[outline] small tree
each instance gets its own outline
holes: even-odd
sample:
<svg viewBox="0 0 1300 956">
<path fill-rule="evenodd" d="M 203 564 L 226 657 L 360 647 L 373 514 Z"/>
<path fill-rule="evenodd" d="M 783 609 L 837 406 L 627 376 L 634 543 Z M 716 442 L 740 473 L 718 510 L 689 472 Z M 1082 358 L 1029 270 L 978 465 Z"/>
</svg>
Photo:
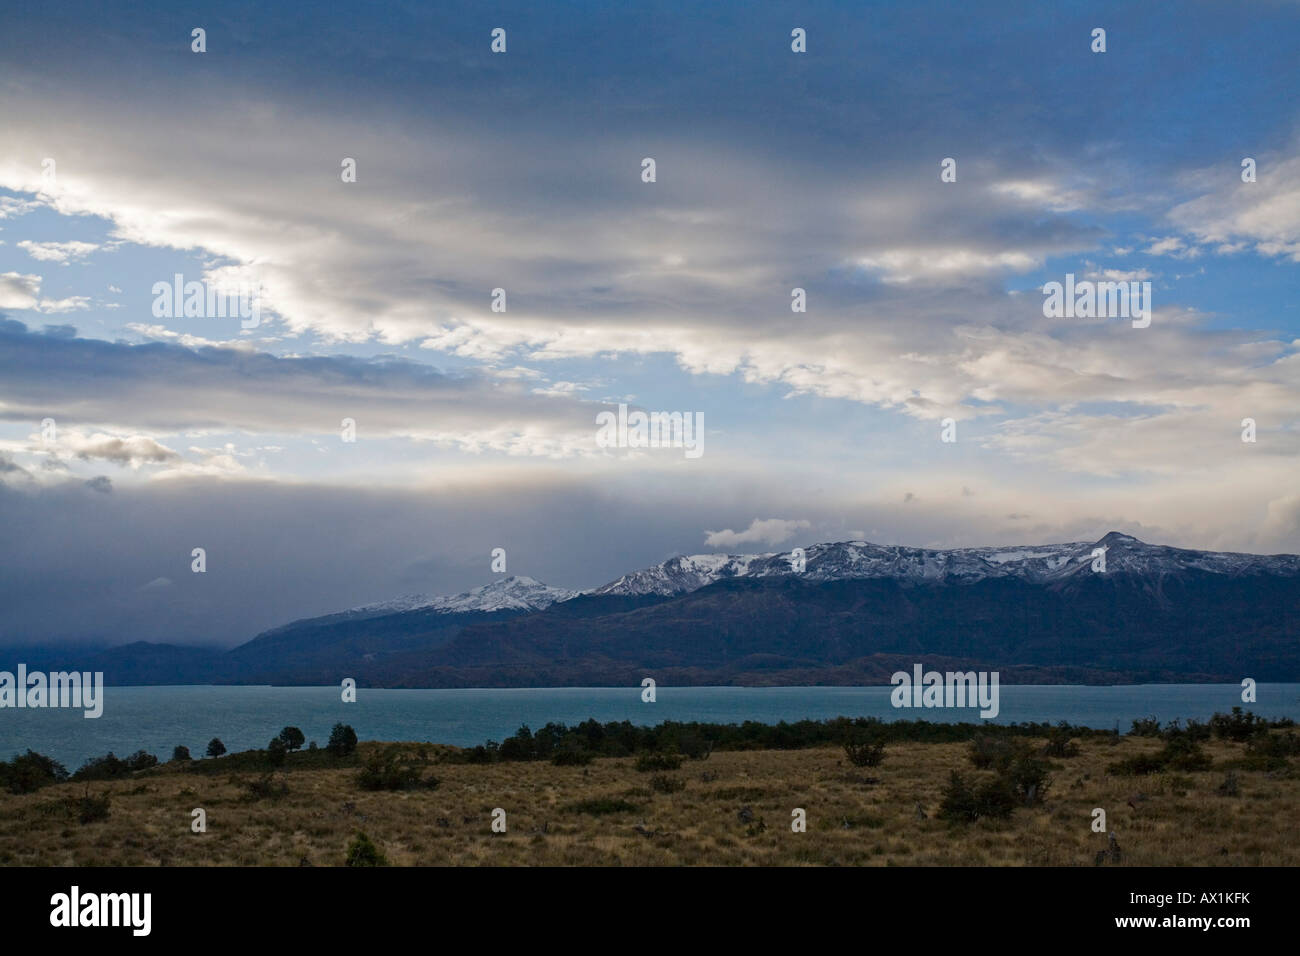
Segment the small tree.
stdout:
<svg viewBox="0 0 1300 956">
<path fill-rule="evenodd" d="M 279 737 L 289 751 L 294 751 L 301 748 L 305 741 L 305 737 L 303 733 L 299 728 L 291 726 L 287 726 L 280 732 Z"/>
<path fill-rule="evenodd" d="M 268 759 L 272 766 L 277 767 L 282 766 L 287 758 L 288 748 L 283 738 L 278 736 L 270 741 L 267 748 Z"/>
<path fill-rule="evenodd" d="M 855 741 L 847 741 L 844 745 L 845 755 L 854 766 L 863 767 L 875 767 L 880 765 L 885 755 L 885 745 L 882 740 L 860 739 Z"/>
<path fill-rule="evenodd" d="M 209 742 L 206 753 L 208 757 L 215 758 L 222 756 L 227 752 L 227 748 L 220 739 L 215 737 Z"/>
<path fill-rule="evenodd" d="M 139 750 L 127 758 L 125 762 L 128 768 L 131 772 L 148 769 L 157 765 L 158 761 L 157 757 L 143 750 Z"/>
<path fill-rule="evenodd" d="M 68 772 L 62 765 L 50 758 L 29 749 L 25 755 L 15 756 L 10 763 L 0 763 L 0 780 L 9 791 L 16 794 L 31 793 L 47 785 L 62 782 L 68 779 Z"/>
<path fill-rule="evenodd" d="M 189 761 L 192 759 L 188 747 L 182 745 L 178 745 L 173 749 L 172 761 L 176 762 Z"/>
<path fill-rule="evenodd" d="M 333 756 L 345 756 L 354 752 L 357 745 L 357 735 L 351 726 L 340 723 L 336 723 L 333 728 L 326 748 Z"/>
<path fill-rule="evenodd" d="M 362 832 L 358 832 L 356 837 L 348 848 L 345 865 L 351 867 L 388 866 L 388 860 L 379 848 Z"/>
</svg>

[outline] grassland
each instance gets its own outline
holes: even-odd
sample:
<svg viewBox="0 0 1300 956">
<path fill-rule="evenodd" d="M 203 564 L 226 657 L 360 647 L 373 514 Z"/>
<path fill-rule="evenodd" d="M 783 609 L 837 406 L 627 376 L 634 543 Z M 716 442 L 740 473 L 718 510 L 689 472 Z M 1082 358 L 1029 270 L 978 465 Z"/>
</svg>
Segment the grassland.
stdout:
<svg viewBox="0 0 1300 956">
<path fill-rule="evenodd" d="M 1126 736 L 1081 740 L 1078 756 L 1052 759 L 1051 783 L 1043 805 L 1018 808 L 1009 819 L 957 824 L 937 818 L 942 792 L 953 769 L 972 774 L 967 743 L 893 743 L 880 767 L 853 767 L 841 748 L 717 752 L 663 775 L 685 786 L 663 793 L 630 757 L 597 759 L 586 766 L 557 766 L 541 761 L 476 765 L 454 762 L 454 749 L 413 743 L 399 746 L 440 782 L 435 789 L 367 792 L 357 784 L 357 764 L 384 744 L 363 742 L 344 765 L 333 765 L 324 754 L 295 753 L 270 779 L 270 794 L 254 795 L 250 785 L 266 779 L 249 754 L 202 761 L 202 767 L 170 763 L 123 780 L 57 784 L 26 795 L 0 794 L 0 865 L 159 866 L 342 865 L 355 834 L 365 832 L 393 865 L 751 865 L 1094 866 L 1108 839 L 1092 830 L 1093 808 L 1103 808 L 1121 850 L 1119 865 L 1300 865 L 1300 775 L 1293 767 L 1269 772 L 1237 769 L 1237 795 L 1221 793 L 1227 769 L 1244 755 L 1243 744 L 1220 740 L 1205 743 L 1213 770 L 1134 777 L 1107 775 L 1115 760 L 1160 750 L 1160 740 Z M 75 808 L 85 794 L 110 796 L 107 819 L 82 824 Z M 806 810 L 807 832 L 791 832 L 792 809 Z M 493 809 L 505 809 L 507 833 L 492 833 Z M 207 832 L 191 832 L 194 808 L 206 811 Z"/>
</svg>

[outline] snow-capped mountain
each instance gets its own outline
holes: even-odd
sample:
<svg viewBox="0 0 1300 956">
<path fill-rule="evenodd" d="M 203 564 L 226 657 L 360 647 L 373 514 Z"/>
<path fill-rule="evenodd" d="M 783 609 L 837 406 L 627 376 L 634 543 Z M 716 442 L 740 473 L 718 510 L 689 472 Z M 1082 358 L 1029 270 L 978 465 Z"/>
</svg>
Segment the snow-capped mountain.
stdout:
<svg viewBox="0 0 1300 956">
<path fill-rule="evenodd" d="M 1119 532 L 1110 532 L 1098 541 L 1025 546 L 930 549 L 856 541 L 814 544 L 804 549 L 803 579 L 814 582 L 892 577 L 906 585 L 926 583 L 965 584 L 991 578 L 1013 577 L 1039 583 L 1061 581 L 1082 571 L 1091 571 L 1095 550 L 1104 546 L 1107 572 L 1158 577 L 1191 569 L 1232 576 L 1260 573 L 1300 575 L 1300 556 L 1198 551 L 1151 544 Z M 721 580 L 740 577 L 763 578 L 794 574 L 791 551 L 754 554 L 704 554 L 674 557 L 652 567 L 631 572 L 607 584 L 580 592 L 550 586 L 525 576 L 510 576 L 454 596 L 407 595 L 342 611 L 338 616 L 360 619 L 418 610 L 449 613 L 541 610 L 581 595 L 670 596 L 688 594 Z"/>
<path fill-rule="evenodd" d="M 388 601 L 365 605 L 341 612 L 346 615 L 357 617 L 371 617 L 417 610 L 451 613 L 488 612 L 507 610 L 540 610 L 575 596 L 578 592 L 546 585 L 530 577 L 513 575 L 453 596 L 406 595 Z"/>
<path fill-rule="evenodd" d="M 897 667 L 927 655 L 971 669 L 1014 667 L 1020 679 L 1034 682 L 1211 681 L 1235 684 L 1243 675 L 1281 681 L 1300 681 L 1300 556 L 1206 552 L 1150 544 L 1114 531 L 1098 541 L 1000 548 L 923 549 L 853 541 L 812 545 L 803 550 L 803 571 L 793 570 L 791 553 L 679 556 L 582 593 L 578 606 L 563 605 L 581 594 L 514 576 L 450 597 L 410 596 L 276 627 L 227 652 L 193 658 L 165 645 L 133 644 L 95 662 L 114 680 L 126 683 L 260 683 L 335 684 L 345 676 L 373 686 L 636 686 L 647 672 L 683 684 L 884 683 Z M 1093 570 L 1094 552 L 1104 548 L 1105 571 Z M 741 577 L 753 587 L 708 587 Z"/>
<path fill-rule="evenodd" d="M 1131 536 L 1112 531 L 1097 542 L 1078 542 L 1048 545 L 934 550 L 854 541 L 811 545 L 804 550 L 805 567 L 800 576 L 809 581 L 891 578 L 907 583 L 971 583 L 989 578 L 1015 577 L 1037 582 L 1060 580 L 1082 571 L 1091 571 L 1095 549 L 1105 547 L 1106 572 L 1159 576 L 1192 569 L 1233 576 L 1257 573 L 1300 574 L 1300 556 L 1210 552 L 1149 544 Z M 598 594 L 678 596 L 725 579 L 737 577 L 767 577 L 793 574 L 791 550 L 753 555 L 699 555 L 676 557 L 650 568 L 634 572 L 585 593 Z"/>
</svg>

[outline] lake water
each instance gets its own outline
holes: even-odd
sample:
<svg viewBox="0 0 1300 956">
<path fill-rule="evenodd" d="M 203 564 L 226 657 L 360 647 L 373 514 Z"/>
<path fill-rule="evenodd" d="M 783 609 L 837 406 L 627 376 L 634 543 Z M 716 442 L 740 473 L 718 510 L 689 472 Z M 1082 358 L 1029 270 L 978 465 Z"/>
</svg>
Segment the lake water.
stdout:
<svg viewBox="0 0 1300 956">
<path fill-rule="evenodd" d="M 343 703 L 338 687 L 178 686 L 172 687 L 107 687 L 102 717 L 86 720 L 80 710 L 0 708 L 0 760 L 29 748 L 56 758 L 72 771 L 88 758 L 114 751 L 119 757 L 143 749 L 168 760 L 175 745 L 184 743 L 197 758 L 212 737 L 220 737 L 230 751 L 261 748 L 286 725 L 296 726 L 323 747 L 335 722 L 353 725 L 361 740 L 423 741 L 468 746 L 511 735 L 523 722 L 535 729 L 552 720 L 572 724 L 590 718 L 650 725 L 669 720 L 729 723 L 872 716 L 885 720 L 926 719 L 937 722 L 979 722 L 978 709 L 895 709 L 890 702 L 891 687 L 790 687 L 786 688 L 658 687 L 656 703 L 642 703 L 640 688 L 487 689 L 423 690 L 359 689 L 355 703 Z M 1239 685 L 1001 686 L 998 723 L 1060 721 L 1127 732 L 1133 720 L 1152 715 L 1161 720 L 1204 719 L 1238 705 L 1264 716 L 1300 718 L 1300 684 L 1258 684 L 1256 704 L 1242 705 Z"/>
</svg>

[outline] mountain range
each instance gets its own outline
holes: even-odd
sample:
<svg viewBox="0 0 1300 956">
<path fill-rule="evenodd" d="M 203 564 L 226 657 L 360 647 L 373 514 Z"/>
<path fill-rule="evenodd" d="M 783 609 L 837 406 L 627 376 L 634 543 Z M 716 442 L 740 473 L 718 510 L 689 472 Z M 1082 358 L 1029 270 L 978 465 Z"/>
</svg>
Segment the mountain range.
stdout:
<svg viewBox="0 0 1300 956">
<path fill-rule="evenodd" d="M 774 685 L 886 683 L 893 672 L 920 663 L 937 669 L 998 670 L 1005 683 L 1094 683 L 1300 680 L 1300 556 L 1207 552 L 1146 543 L 1113 531 L 1098 541 L 1036 546 L 929 550 L 856 541 L 812 545 L 799 553 L 681 556 L 579 593 L 546 585 L 527 577 L 507 577 L 452 597 L 412 595 L 285 624 L 228 651 L 138 643 L 73 655 L 58 649 L 23 649 L 29 666 L 102 670 L 109 684 L 216 683 L 335 684 L 350 676 L 362 686 L 416 687 L 637 685 L 647 675 L 664 684 Z"/>
</svg>

